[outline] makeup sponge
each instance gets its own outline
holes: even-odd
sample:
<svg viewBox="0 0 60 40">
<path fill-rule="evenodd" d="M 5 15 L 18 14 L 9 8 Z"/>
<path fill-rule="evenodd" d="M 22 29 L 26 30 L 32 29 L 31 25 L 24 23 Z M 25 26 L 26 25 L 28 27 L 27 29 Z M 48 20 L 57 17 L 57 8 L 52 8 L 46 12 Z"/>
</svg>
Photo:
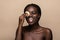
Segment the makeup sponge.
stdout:
<svg viewBox="0 0 60 40">
<path fill-rule="evenodd" d="M 25 12 L 27 17 L 28 16 L 31 14 L 27 11 Z"/>
</svg>

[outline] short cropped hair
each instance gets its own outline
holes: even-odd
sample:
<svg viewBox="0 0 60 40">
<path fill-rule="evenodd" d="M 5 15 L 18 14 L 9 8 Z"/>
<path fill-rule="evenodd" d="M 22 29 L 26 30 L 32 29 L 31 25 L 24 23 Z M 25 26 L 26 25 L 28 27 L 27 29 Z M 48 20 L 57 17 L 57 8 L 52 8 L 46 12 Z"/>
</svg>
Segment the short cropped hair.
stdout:
<svg viewBox="0 0 60 40">
<path fill-rule="evenodd" d="M 38 5 L 34 4 L 28 4 L 24 9 L 24 14 L 26 10 L 29 6 L 31 6 L 35 7 L 40 15 L 41 15 L 41 9 Z"/>
</svg>

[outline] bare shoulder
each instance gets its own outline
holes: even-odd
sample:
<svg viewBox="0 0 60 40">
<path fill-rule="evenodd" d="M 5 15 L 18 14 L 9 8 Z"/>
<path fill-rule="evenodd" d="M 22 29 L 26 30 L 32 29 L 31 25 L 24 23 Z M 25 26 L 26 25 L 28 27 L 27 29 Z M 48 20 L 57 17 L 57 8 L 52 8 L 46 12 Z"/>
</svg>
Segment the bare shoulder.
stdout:
<svg viewBox="0 0 60 40">
<path fill-rule="evenodd" d="M 52 32 L 53 31 L 49 28 L 42 27 L 43 31 L 46 33 L 51 34 Z"/>
<path fill-rule="evenodd" d="M 45 32 L 48 33 L 52 33 L 52 30 L 49 28 L 41 27 L 40 29 Z"/>
<path fill-rule="evenodd" d="M 52 30 L 49 28 L 45 28 L 45 31 L 48 33 L 52 33 Z"/>
<path fill-rule="evenodd" d="M 53 40 L 53 34 L 51 29 L 49 28 L 44 28 L 43 27 L 46 38 L 50 38 L 48 39 Z"/>
</svg>

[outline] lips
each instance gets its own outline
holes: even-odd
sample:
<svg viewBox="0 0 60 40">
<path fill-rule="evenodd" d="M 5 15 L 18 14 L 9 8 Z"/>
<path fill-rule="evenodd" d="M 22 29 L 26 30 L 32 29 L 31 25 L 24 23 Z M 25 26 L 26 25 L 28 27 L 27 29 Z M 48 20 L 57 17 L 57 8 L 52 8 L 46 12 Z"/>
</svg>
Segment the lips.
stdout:
<svg viewBox="0 0 60 40">
<path fill-rule="evenodd" d="M 31 23 L 32 21 L 33 23 L 33 18 L 32 17 L 27 20 Z"/>
</svg>

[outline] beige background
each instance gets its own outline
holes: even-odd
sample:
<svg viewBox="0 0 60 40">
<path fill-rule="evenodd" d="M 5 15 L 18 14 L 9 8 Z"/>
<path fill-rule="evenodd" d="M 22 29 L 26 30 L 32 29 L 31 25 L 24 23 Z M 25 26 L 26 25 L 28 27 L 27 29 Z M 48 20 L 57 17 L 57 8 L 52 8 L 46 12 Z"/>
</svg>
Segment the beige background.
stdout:
<svg viewBox="0 0 60 40">
<path fill-rule="evenodd" d="M 0 0 L 0 40 L 14 40 L 15 36 L 16 29 L 18 26 L 18 19 L 19 17 L 23 12 L 24 7 L 28 4 L 33 3 L 37 4 L 41 7 L 42 11 L 42 15 L 41 19 L 39 23 L 41 26 L 50 28 L 52 30 L 53 34 L 53 39 L 56 40 L 60 40 L 60 17 L 59 19 L 60 15 L 60 0 L 29 0 L 31 1 L 27 0 Z M 23 24 L 26 25 L 26 22 Z"/>
</svg>

